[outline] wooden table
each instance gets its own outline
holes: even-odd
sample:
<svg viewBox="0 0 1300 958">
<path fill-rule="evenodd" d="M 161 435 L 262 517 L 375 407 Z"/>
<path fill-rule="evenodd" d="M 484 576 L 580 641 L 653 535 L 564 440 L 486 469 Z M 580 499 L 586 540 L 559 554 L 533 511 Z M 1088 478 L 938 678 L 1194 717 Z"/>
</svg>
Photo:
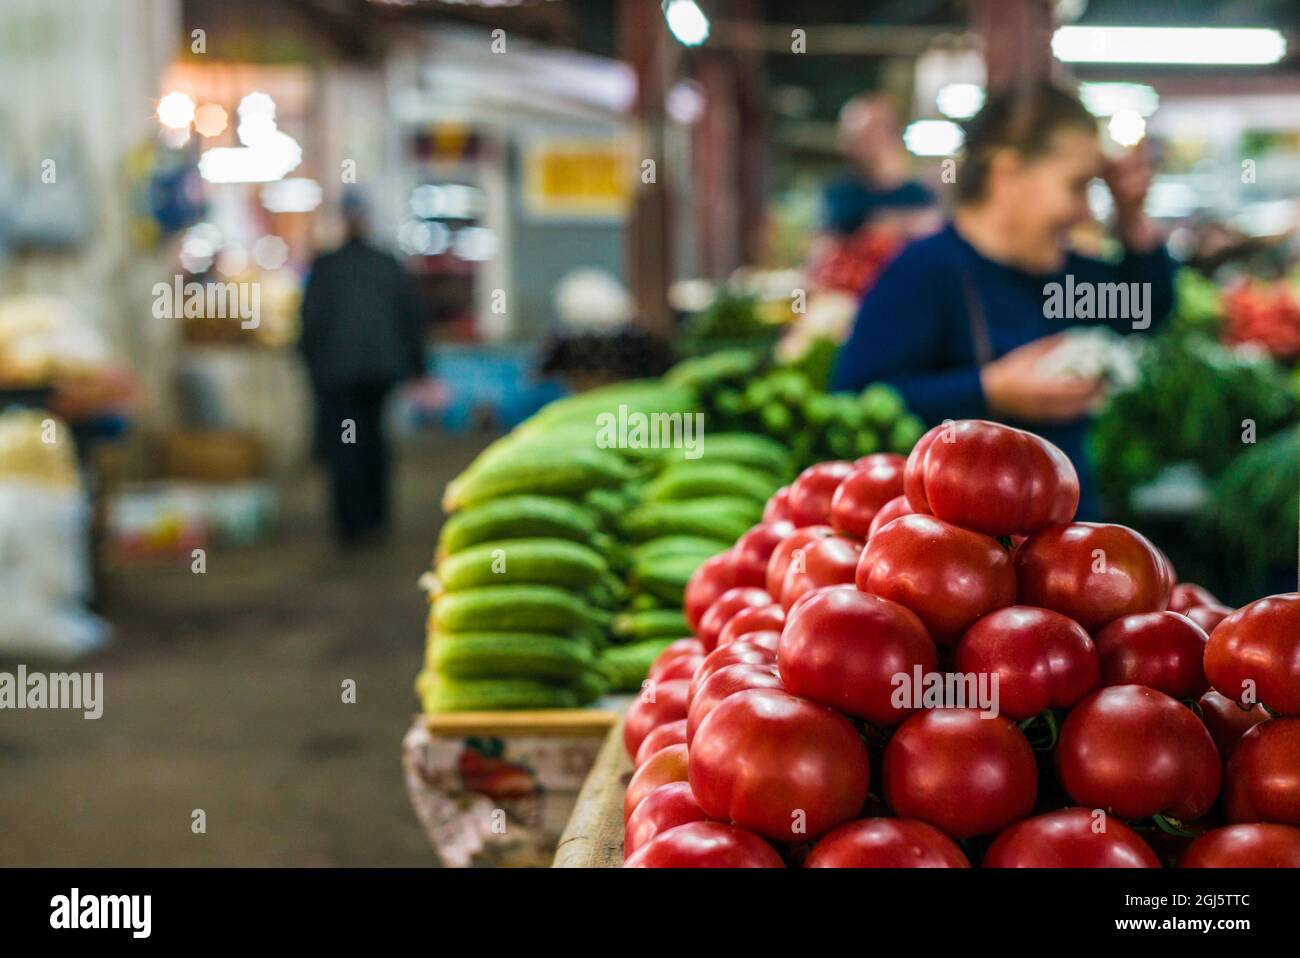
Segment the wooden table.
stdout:
<svg viewBox="0 0 1300 958">
<path fill-rule="evenodd" d="M 623 799 L 633 768 L 623 746 L 623 724 L 621 719 L 609 732 L 593 767 L 579 794 L 573 813 L 560 839 L 553 867 L 588 868 L 606 868 L 621 867 L 623 859 Z"/>
</svg>

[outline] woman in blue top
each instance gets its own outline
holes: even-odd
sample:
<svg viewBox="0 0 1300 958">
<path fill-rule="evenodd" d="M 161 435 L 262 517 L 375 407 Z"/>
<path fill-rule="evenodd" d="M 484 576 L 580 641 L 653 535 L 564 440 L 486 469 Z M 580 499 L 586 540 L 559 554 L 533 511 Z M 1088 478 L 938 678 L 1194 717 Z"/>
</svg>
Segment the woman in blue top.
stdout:
<svg viewBox="0 0 1300 958">
<path fill-rule="evenodd" d="M 832 384 L 836 389 L 855 390 L 879 380 L 898 387 L 912 410 L 932 425 L 946 419 L 989 418 L 1028 428 L 1056 443 L 1077 466 L 1082 488 L 1079 518 L 1096 518 L 1085 446 L 1087 418 L 1101 399 L 1104 383 L 1095 378 L 1044 372 L 1040 360 L 1059 344 L 1065 327 L 1103 324 L 1123 333 L 1151 328 L 1166 317 L 1173 305 L 1173 265 L 1143 207 L 1152 174 L 1138 151 L 1108 162 L 1102 154 L 1095 119 L 1075 97 L 1054 86 L 1042 84 L 992 98 L 968 126 L 963 158 L 957 173 L 954 215 L 941 232 L 909 244 L 887 267 L 862 302 L 851 335 L 840 352 Z M 1114 199 L 1114 229 L 1125 253 L 1113 264 L 1075 254 L 1068 249 L 1069 231 L 1090 218 L 1087 186 L 1102 175 Z"/>
</svg>

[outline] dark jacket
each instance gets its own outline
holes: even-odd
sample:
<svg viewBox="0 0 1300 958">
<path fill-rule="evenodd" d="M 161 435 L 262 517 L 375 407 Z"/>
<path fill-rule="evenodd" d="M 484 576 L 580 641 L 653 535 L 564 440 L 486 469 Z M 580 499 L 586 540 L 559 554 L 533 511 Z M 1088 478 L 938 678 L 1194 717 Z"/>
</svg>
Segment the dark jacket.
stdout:
<svg viewBox="0 0 1300 958">
<path fill-rule="evenodd" d="M 1058 274 L 1034 275 L 984 258 L 949 225 L 939 233 L 911 243 L 885 269 L 862 302 L 851 334 L 839 354 L 832 385 L 837 390 L 855 390 L 879 380 L 899 388 L 910 408 L 931 426 L 948 419 L 992 418 L 982 390 L 971 319 L 971 296 L 984 315 L 993 358 L 1071 326 L 1108 325 L 1122 333 L 1133 331 L 1132 319 L 1057 319 L 1046 315 L 1045 286 L 1072 278 L 1074 284 L 1150 283 L 1149 316 L 1152 330 L 1166 318 L 1173 307 L 1173 261 L 1163 247 L 1144 254 L 1129 252 L 1113 264 L 1071 253 Z M 1018 424 L 1057 444 L 1075 464 L 1080 476 L 1082 494 L 1079 518 L 1096 518 L 1086 443 L 1087 419 L 1065 424 Z"/>
<path fill-rule="evenodd" d="M 302 303 L 301 349 L 314 386 L 319 389 L 334 389 L 360 385 L 389 385 L 420 375 L 424 370 L 421 309 L 413 283 L 396 259 L 354 237 L 336 251 L 319 256 L 311 268 Z"/>
</svg>

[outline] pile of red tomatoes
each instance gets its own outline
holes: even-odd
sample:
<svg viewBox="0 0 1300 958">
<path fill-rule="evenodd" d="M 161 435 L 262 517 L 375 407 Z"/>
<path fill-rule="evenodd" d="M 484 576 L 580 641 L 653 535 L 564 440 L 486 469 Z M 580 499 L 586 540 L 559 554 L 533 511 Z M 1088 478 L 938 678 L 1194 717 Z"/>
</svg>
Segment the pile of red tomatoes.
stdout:
<svg viewBox="0 0 1300 958">
<path fill-rule="evenodd" d="M 947 422 L 926 434 L 907 459 L 887 453 L 812 466 L 770 500 L 762 522 L 696 572 L 686 591 L 685 613 L 696 634 L 673 643 L 655 664 L 624 725 L 625 745 L 636 766 L 624 803 L 626 865 L 637 867 L 1185 867 L 1300 866 L 1300 594 L 1274 595 L 1233 611 L 1195 584 L 1178 584 L 1170 560 L 1143 535 L 1125 526 L 1074 522 L 1080 488 L 1074 468 L 1057 448 L 1031 433 L 984 421 Z"/>
</svg>

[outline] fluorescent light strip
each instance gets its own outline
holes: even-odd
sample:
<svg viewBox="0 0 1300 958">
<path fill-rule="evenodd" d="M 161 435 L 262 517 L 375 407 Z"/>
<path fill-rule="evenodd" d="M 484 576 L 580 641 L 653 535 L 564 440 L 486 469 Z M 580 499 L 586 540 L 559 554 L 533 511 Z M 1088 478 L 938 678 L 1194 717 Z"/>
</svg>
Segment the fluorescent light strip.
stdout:
<svg viewBox="0 0 1300 958">
<path fill-rule="evenodd" d="M 1070 63 L 1135 63 L 1158 64 L 1250 65 L 1277 63 L 1286 54 L 1286 40 L 1278 30 L 1263 28 L 1064 26 L 1056 30 L 1052 41 L 1053 52 L 1060 61 Z"/>
</svg>

